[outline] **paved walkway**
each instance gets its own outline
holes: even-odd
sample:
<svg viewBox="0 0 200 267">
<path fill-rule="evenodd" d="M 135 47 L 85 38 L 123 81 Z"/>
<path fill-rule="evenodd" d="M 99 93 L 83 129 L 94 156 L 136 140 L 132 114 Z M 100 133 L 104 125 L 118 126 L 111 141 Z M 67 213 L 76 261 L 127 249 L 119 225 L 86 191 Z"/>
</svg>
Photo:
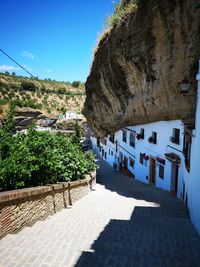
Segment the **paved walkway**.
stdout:
<svg viewBox="0 0 200 267">
<path fill-rule="evenodd" d="M 116 172 L 105 163 L 101 163 L 101 168 L 98 172 L 98 183 L 95 190 L 79 201 L 75 203 L 71 209 L 66 209 L 47 219 L 41 222 L 37 222 L 34 226 L 24 229 L 16 235 L 8 235 L 0 241 L 0 267 L 25 267 L 29 266 L 34 267 L 66 267 L 70 266 L 83 267 L 105 267 L 109 266 L 118 267 L 132 267 L 200 267 L 200 239 L 192 226 L 182 205 L 176 198 L 172 197 L 169 193 L 156 189 L 152 186 L 140 183 L 128 177 L 123 176 Z"/>
</svg>

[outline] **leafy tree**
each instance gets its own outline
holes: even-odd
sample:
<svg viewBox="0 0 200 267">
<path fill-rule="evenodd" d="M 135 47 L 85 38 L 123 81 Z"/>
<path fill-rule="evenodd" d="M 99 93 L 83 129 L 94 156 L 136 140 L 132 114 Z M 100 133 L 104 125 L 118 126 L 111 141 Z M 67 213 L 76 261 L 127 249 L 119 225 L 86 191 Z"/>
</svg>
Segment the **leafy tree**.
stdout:
<svg viewBox="0 0 200 267">
<path fill-rule="evenodd" d="M 81 82 L 79 81 L 73 81 L 72 84 L 72 86 L 78 88 L 80 86 Z"/>
<path fill-rule="evenodd" d="M 6 76 L 7 75 L 9 75 L 11 74 L 7 71 L 5 71 Z"/>
<path fill-rule="evenodd" d="M 82 127 L 78 121 L 76 119 L 76 122 L 74 128 L 74 132 L 71 138 L 72 142 L 73 143 L 78 145 L 79 146 L 81 145 L 81 141 L 83 137 L 83 131 Z"/>
<path fill-rule="evenodd" d="M 14 72 L 12 72 L 12 76 L 15 77 L 16 75 L 16 73 Z"/>
<path fill-rule="evenodd" d="M 11 135 L 16 133 L 14 121 L 16 120 L 14 119 L 15 113 L 15 105 L 16 104 L 12 103 L 9 108 L 7 115 L 6 122 L 4 127 L 7 134 Z"/>
</svg>

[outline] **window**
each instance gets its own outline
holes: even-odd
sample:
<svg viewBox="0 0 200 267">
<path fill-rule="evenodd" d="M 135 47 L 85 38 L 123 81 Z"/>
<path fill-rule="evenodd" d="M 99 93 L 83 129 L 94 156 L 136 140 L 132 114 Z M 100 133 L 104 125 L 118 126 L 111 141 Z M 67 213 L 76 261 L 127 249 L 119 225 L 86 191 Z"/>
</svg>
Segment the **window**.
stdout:
<svg viewBox="0 0 200 267">
<path fill-rule="evenodd" d="M 134 168 L 135 162 L 132 158 L 129 158 L 129 162 L 131 167 Z"/>
<path fill-rule="evenodd" d="M 174 128 L 173 129 L 173 134 L 171 138 L 170 137 L 170 141 L 176 144 L 179 144 L 180 142 L 180 129 Z"/>
<path fill-rule="evenodd" d="M 104 139 L 104 144 L 107 145 L 107 139 Z"/>
<path fill-rule="evenodd" d="M 144 154 L 140 153 L 140 162 L 143 166 L 144 159 L 143 155 Z"/>
<path fill-rule="evenodd" d="M 156 132 L 152 132 L 152 136 L 150 136 L 148 140 L 149 142 L 150 143 L 157 144 L 157 133 Z"/>
<path fill-rule="evenodd" d="M 115 138 L 115 134 L 113 133 L 109 135 L 111 136 L 109 138 L 110 142 L 112 142 L 114 145 Z"/>
<path fill-rule="evenodd" d="M 185 164 L 188 171 L 189 173 L 190 169 L 190 165 L 191 151 L 192 136 L 192 132 L 190 131 L 186 131 L 184 137 L 184 142 L 183 151 L 185 158 Z"/>
<path fill-rule="evenodd" d="M 113 156 L 113 151 L 111 151 L 111 156 Z"/>
<path fill-rule="evenodd" d="M 155 144 L 157 144 L 157 133 L 156 132 L 152 132 L 153 142 Z"/>
<path fill-rule="evenodd" d="M 110 148 L 109 150 L 109 156 L 110 154 Z"/>
<path fill-rule="evenodd" d="M 135 149 L 135 134 L 131 133 L 130 134 L 130 146 L 134 147 Z"/>
<path fill-rule="evenodd" d="M 98 137 L 97 140 L 97 147 L 100 147 L 100 137 Z"/>
<path fill-rule="evenodd" d="M 162 179 L 164 179 L 164 166 L 160 165 L 159 166 L 159 177 Z"/>
<path fill-rule="evenodd" d="M 144 129 L 142 127 L 140 130 L 140 133 L 137 134 L 137 138 L 138 140 L 143 139 L 144 139 Z"/>
<path fill-rule="evenodd" d="M 107 152 L 104 152 L 104 158 L 107 159 Z"/>
<path fill-rule="evenodd" d="M 142 128 L 140 129 L 141 139 L 144 139 L 144 129 Z"/>
<path fill-rule="evenodd" d="M 124 128 L 122 131 L 122 138 L 123 142 L 126 142 L 127 138 L 127 132 Z"/>
</svg>

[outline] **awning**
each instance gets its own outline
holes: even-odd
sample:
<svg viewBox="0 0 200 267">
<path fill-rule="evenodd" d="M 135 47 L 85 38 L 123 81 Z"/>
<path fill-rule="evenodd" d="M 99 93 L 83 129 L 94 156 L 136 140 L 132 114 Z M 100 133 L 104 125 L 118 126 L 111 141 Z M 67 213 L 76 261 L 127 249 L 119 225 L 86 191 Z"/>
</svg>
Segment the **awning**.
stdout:
<svg viewBox="0 0 200 267">
<path fill-rule="evenodd" d="M 166 153 L 165 155 L 166 159 L 174 163 L 180 164 L 181 160 L 179 156 L 176 154 L 172 152 L 170 153 Z"/>
</svg>

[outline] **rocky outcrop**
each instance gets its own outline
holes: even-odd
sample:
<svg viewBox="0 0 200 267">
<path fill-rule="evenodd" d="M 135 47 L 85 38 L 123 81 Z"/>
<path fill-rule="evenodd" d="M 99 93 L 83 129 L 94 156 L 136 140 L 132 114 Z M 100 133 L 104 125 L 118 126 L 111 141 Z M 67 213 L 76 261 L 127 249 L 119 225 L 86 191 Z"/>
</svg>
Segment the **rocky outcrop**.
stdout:
<svg viewBox="0 0 200 267">
<path fill-rule="evenodd" d="M 34 109 L 25 107 L 21 108 L 20 107 L 16 107 L 15 112 L 15 125 L 17 130 L 22 130 L 28 127 L 34 123 L 38 126 L 45 127 L 51 127 L 56 123 L 57 119 L 58 118 L 49 118 L 43 114 L 42 113 L 41 111 Z"/>
<path fill-rule="evenodd" d="M 16 117 L 20 116 L 29 117 L 35 118 L 43 114 L 42 113 L 40 110 L 39 110 L 27 107 L 16 107 L 15 110 Z"/>
<path fill-rule="evenodd" d="M 116 27 L 101 40 L 93 61 L 91 72 L 87 80 L 86 87 L 86 94 L 87 96 L 84 109 L 84 113 L 89 123 L 97 134 L 101 136 L 119 129 L 128 125 L 135 125 L 153 122 L 162 120 L 183 119 L 194 117 L 195 109 L 196 97 L 191 95 L 194 94 L 196 85 L 194 82 L 200 55 L 200 10 L 197 6 L 197 0 L 139 0 L 138 9 L 135 14 L 130 14 Z M 191 82 L 191 91 L 189 96 L 183 96 L 180 91 L 180 87 L 179 83 L 185 78 Z"/>
</svg>

